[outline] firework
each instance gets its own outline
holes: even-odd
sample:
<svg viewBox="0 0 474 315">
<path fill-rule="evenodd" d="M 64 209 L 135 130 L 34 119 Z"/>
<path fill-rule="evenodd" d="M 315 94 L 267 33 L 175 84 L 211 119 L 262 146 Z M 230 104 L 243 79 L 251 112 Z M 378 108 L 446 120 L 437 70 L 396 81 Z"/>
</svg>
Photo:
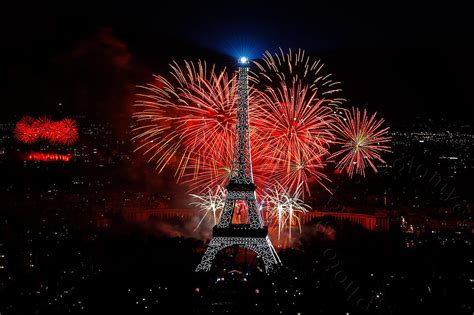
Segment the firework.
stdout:
<svg viewBox="0 0 474 315">
<path fill-rule="evenodd" d="M 271 227 L 278 230 L 278 240 L 282 238 L 282 233 L 288 233 L 283 238 L 291 243 L 293 229 L 297 226 L 301 233 L 300 215 L 310 210 L 303 200 L 310 191 L 310 184 L 316 184 L 329 191 L 330 179 L 324 171 L 329 160 L 340 159 L 336 165 L 337 171 L 345 170 L 352 177 L 354 172 L 364 175 L 367 165 L 375 170 L 374 159 L 383 162 L 379 153 L 389 151 L 387 129 L 382 127 L 383 120 L 375 120 L 375 114 L 370 117 L 353 109 L 352 113 L 340 107 L 345 100 L 341 96 L 340 82 L 334 81 L 321 61 L 312 59 L 301 50 L 284 52 L 281 48 L 278 54 L 265 53 L 262 60 L 254 62 L 255 66 L 250 73 L 249 98 L 250 140 L 252 144 L 253 173 L 259 199 L 264 200 L 259 208 Z M 172 62 L 169 76 L 155 76 L 153 82 L 143 87 L 137 96 L 133 139 L 137 145 L 135 150 L 143 153 L 160 173 L 166 166 L 174 168 L 176 178 L 188 183 L 195 201 L 190 204 L 203 210 L 203 214 L 196 229 L 207 219 L 216 224 L 225 202 L 225 186 L 230 178 L 234 150 L 238 80 L 235 72 L 228 74 L 225 68 L 220 70 L 201 61 L 195 63 L 186 61 L 181 64 Z M 246 222 L 247 211 L 245 203 L 236 202 L 234 211 L 233 224 Z"/>
<path fill-rule="evenodd" d="M 190 195 L 197 200 L 190 204 L 196 206 L 205 213 L 204 214 L 196 227 L 196 229 L 198 228 L 206 217 L 212 216 L 213 221 L 215 226 L 217 224 L 220 212 L 224 206 L 225 202 L 225 191 L 219 185 L 215 191 L 209 190 L 207 194 L 203 195 L 192 194 Z"/>
<path fill-rule="evenodd" d="M 182 69 L 176 62 L 171 65 L 171 80 L 166 79 L 162 76 L 155 76 L 155 82 L 142 88 L 145 92 L 139 95 L 135 105 L 138 110 L 133 116 L 137 123 L 133 140 L 139 143 L 134 151 L 140 151 L 152 161 L 156 162 L 156 169 L 161 172 L 166 165 L 172 165 L 176 170 L 175 174 L 178 179 L 183 179 L 193 190 L 201 193 L 207 191 L 210 187 L 225 186 L 230 175 L 235 134 L 237 95 L 237 81 L 236 74 L 229 76 L 225 69 L 218 70 L 213 66 L 208 68 L 205 62 L 184 62 Z M 262 145 L 257 129 L 251 128 L 251 140 L 254 151 L 253 160 L 254 166 L 264 162 L 261 157 L 265 154 L 266 146 Z M 258 188 L 267 176 L 268 167 L 256 167 L 255 180 Z M 256 103 L 257 91 L 251 88 L 249 99 L 251 104 Z M 253 116 L 253 105 L 250 110 L 250 116 Z"/>
<path fill-rule="evenodd" d="M 322 101 L 315 98 L 315 92 L 310 92 L 307 88 L 300 85 L 288 87 L 283 83 L 276 89 L 266 88 L 265 92 L 260 93 L 259 107 L 255 114 L 254 124 L 262 138 L 262 142 L 272 149 L 269 161 L 275 174 L 286 174 L 282 177 L 291 178 L 287 182 L 291 184 L 290 189 L 294 190 L 309 175 L 325 187 L 324 182 L 328 178 L 320 174 L 323 157 L 329 154 L 329 144 L 333 139 L 331 124 L 335 121 L 333 112 L 329 107 L 322 105 Z M 305 189 L 309 193 L 309 188 L 305 180 Z"/>
<path fill-rule="evenodd" d="M 26 160 L 33 161 L 40 161 L 44 162 L 57 161 L 69 162 L 72 158 L 72 154 L 65 154 L 55 153 L 49 152 L 51 153 L 39 152 L 29 152 L 25 157 Z"/>
<path fill-rule="evenodd" d="M 35 143 L 33 142 L 39 141 L 38 140 L 40 136 L 39 130 L 32 126 L 35 120 L 35 119 L 29 116 L 26 116 L 21 119 L 16 125 L 14 131 L 15 138 L 19 141 L 28 144 Z"/>
<path fill-rule="evenodd" d="M 303 198 L 306 192 L 310 193 L 310 184 L 314 183 L 318 184 L 328 191 L 329 191 L 327 184 L 332 181 L 329 178 L 324 172 L 325 163 L 324 163 L 319 155 L 315 155 L 306 159 L 300 156 L 296 157 L 297 156 L 292 157 L 289 161 L 281 161 L 280 167 L 274 167 L 272 177 L 273 175 L 273 182 L 280 183 L 290 191 L 296 191 L 299 185 L 303 188 L 301 192 Z"/>
<path fill-rule="evenodd" d="M 56 145 L 70 145 L 77 141 L 78 137 L 78 132 L 75 120 L 67 118 L 59 121 L 53 121 L 45 117 L 33 118 L 28 116 L 23 118 L 16 124 L 14 132 L 16 139 L 24 143 L 29 144 L 34 143 L 40 140 L 44 140 Z"/>
<path fill-rule="evenodd" d="M 345 117 L 337 116 L 337 122 L 334 126 L 336 137 L 335 143 L 340 145 L 340 149 L 331 156 L 340 159 L 335 167 L 346 170 L 351 178 L 354 173 L 365 176 L 365 168 L 369 166 L 376 172 L 378 171 L 373 161 L 385 162 L 380 155 L 383 152 L 390 152 L 390 148 L 388 144 L 391 139 L 388 135 L 389 127 L 383 128 L 384 119 L 376 120 L 376 113 L 369 117 L 364 109 L 362 116 L 360 110 L 353 107 L 351 111 L 345 110 Z"/>
<path fill-rule="evenodd" d="M 50 124 L 51 129 L 50 134 L 50 141 L 55 144 L 62 145 L 70 145 L 77 141 L 78 137 L 78 133 L 77 126 L 75 120 L 67 118 L 60 121 L 54 122 Z"/>
<path fill-rule="evenodd" d="M 204 154 L 199 152 L 195 153 L 196 159 L 198 159 L 200 164 L 198 174 L 191 170 L 185 173 L 183 177 L 185 183 L 189 184 L 191 190 L 201 193 L 219 186 L 224 188 L 227 184 L 231 174 L 233 151 L 235 138 L 230 138 L 227 143 L 223 143 L 220 150 L 216 150 L 212 148 L 207 148 L 203 150 Z M 257 195 L 261 195 L 267 186 L 272 174 L 272 170 L 269 166 L 269 162 L 268 157 L 270 153 L 267 146 L 263 143 L 257 140 L 256 129 L 251 131 L 252 146 L 254 144 L 252 152 L 253 176 L 256 189 Z M 198 161 L 191 160 L 189 168 L 193 168 Z"/>
<path fill-rule="evenodd" d="M 138 95 L 136 106 L 138 110 L 133 116 L 137 123 L 134 139 L 138 144 L 136 149 L 141 151 L 156 163 L 157 170 L 161 172 L 166 165 L 173 165 L 178 180 L 184 177 L 193 191 L 202 192 L 212 187 L 225 185 L 230 175 L 234 141 L 237 80 L 235 74 L 229 77 L 225 70 L 219 71 L 213 66 L 208 68 L 205 62 L 184 62 L 183 68 L 176 63 L 171 64 L 171 80 L 156 75 L 155 82 L 142 88 L 145 92 Z M 272 181 L 283 180 L 293 191 L 303 181 L 305 190 L 309 192 L 309 182 L 316 182 L 324 187 L 329 180 L 322 172 L 324 156 L 328 155 L 329 142 L 333 139 L 330 126 L 334 120 L 333 111 L 328 105 L 338 104 L 341 99 L 328 97 L 339 91 L 337 83 L 330 80 L 330 75 L 323 75 L 321 62 L 310 63 L 303 53 L 296 54 L 294 63 L 290 54 L 282 59 L 289 63 L 271 65 L 271 58 L 266 55 L 264 66 L 259 64 L 259 73 L 267 82 L 274 75 L 273 83 L 280 84 L 274 89 L 267 85 L 263 92 L 251 84 L 249 97 L 251 126 L 252 159 L 258 195 L 264 188 L 273 186 Z M 291 87 L 282 78 L 291 78 L 282 74 L 288 65 L 296 79 L 291 81 Z M 299 78 L 314 81 L 308 86 L 303 84 Z M 258 81 L 254 75 L 252 82 Z"/>
<path fill-rule="evenodd" d="M 155 161 L 157 170 L 161 171 L 170 162 L 177 158 L 176 175 L 180 179 L 187 170 L 196 175 L 199 171 L 202 159 L 206 159 L 214 153 L 224 150 L 229 142 L 234 137 L 236 96 L 237 82 L 234 75 L 230 77 L 223 68 L 220 72 L 213 66 L 209 69 L 204 61 L 196 64 L 189 62 L 185 62 L 182 68 L 176 63 L 171 64 L 171 81 L 159 75 L 155 77 L 155 83 L 142 87 L 145 93 L 139 94 L 139 99 L 135 105 L 139 109 L 133 116 L 139 125 L 133 130 L 137 133 L 133 139 L 139 143 L 137 150 L 143 150 L 145 155 L 149 157 L 149 161 Z"/>
<path fill-rule="evenodd" d="M 257 70 L 252 79 L 260 88 L 258 95 L 258 108 L 254 115 L 254 124 L 266 144 L 273 149 L 270 161 L 279 182 L 283 180 L 293 192 L 302 183 L 304 192 L 310 193 L 308 182 L 312 181 L 317 183 L 326 189 L 329 178 L 322 173 L 324 165 L 324 158 L 329 155 L 329 145 L 334 138 L 332 131 L 332 125 L 335 121 L 335 107 L 342 103 L 343 99 L 337 96 L 340 91 L 339 82 L 332 81 L 331 74 L 324 74 L 323 65 L 319 60 L 313 60 L 301 50 L 296 53 L 289 52 L 285 53 L 280 48 L 280 53 L 273 55 L 266 51 L 262 62 L 255 62 Z"/>
<path fill-rule="evenodd" d="M 332 74 L 325 71 L 325 65 L 321 60 L 311 58 L 304 50 L 298 49 L 295 53 L 290 49 L 286 52 L 280 48 L 278 53 L 265 52 L 261 62 L 253 61 L 256 66 L 255 72 L 252 71 L 251 80 L 266 87 L 274 88 L 283 84 L 288 87 L 300 85 L 306 87 L 314 96 L 316 102 L 320 101 L 327 106 L 336 107 L 342 104 L 346 100 L 340 96 L 342 91 L 340 82 L 333 80 Z"/>
<path fill-rule="evenodd" d="M 297 225 L 300 232 L 301 232 L 301 227 L 300 220 L 298 215 L 308 212 L 310 207 L 301 200 L 302 190 L 301 183 L 292 194 L 284 186 L 280 185 L 276 186 L 271 192 L 265 196 L 266 204 L 267 217 L 271 224 L 278 228 L 278 240 L 280 240 L 282 232 L 286 229 L 288 230 L 288 240 L 291 244 L 292 236 L 292 229 L 294 225 Z"/>
<path fill-rule="evenodd" d="M 212 148 L 206 148 L 204 151 L 206 155 L 198 152 L 191 158 L 192 160 L 189 164 L 189 171 L 184 173 L 184 182 L 189 184 L 192 191 L 200 192 L 207 191 L 216 187 L 225 187 L 227 184 L 231 173 L 233 148 L 233 139 L 229 139 L 230 142 L 221 146 L 221 150 L 212 150 Z M 194 165 L 200 163 L 198 174 L 194 170 Z"/>
<path fill-rule="evenodd" d="M 39 139 L 47 141 L 51 143 L 54 143 L 54 135 L 53 137 L 55 124 L 50 118 L 43 116 L 35 119 L 32 124 L 33 129 L 37 131 L 39 135 Z"/>
<path fill-rule="evenodd" d="M 315 183 L 329 191 L 330 178 L 325 174 L 325 166 L 332 156 L 333 143 L 337 141 L 335 134 L 339 130 L 334 124 L 340 124 L 339 107 L 344 101 L 340 96 L 340 83 L 334 80 L 321 61 L 312 59 L 302 50 L 284 52 L 281 48 L 278 54 L 265 53 L 262 60 L 257 61 L 250 76 L 249 96 L 251 129 L 252 158 L 257 195 L 262 195 L 263 191 L 280 183 L 291 194 L 301 187 L 301 198 L 310 193 L 310 184 Z M 182 64 L 172 63 L 169 77 L 155 76 L 154 82 L 142 88 L 135 105 L 137 110 L 133 115 L 136 122 L 133 138 L 137 145 L 135 150 L 141 152 L 156 164 L 156 168 L 160 173 L 167 165 L 175 169 L 176 178 L 188 183 L 192 192 L 202 194 L 214 187 L 224 187 L 230 176 L 235 133 L 235 113 L 237 102 L 237 80 L 235 72 L 229 75 L 225 69 L 217 70 L 215 66 L 208 67 L 205 62 L 199 61 L 195 63 L 186 61 Z"/>
</svg>

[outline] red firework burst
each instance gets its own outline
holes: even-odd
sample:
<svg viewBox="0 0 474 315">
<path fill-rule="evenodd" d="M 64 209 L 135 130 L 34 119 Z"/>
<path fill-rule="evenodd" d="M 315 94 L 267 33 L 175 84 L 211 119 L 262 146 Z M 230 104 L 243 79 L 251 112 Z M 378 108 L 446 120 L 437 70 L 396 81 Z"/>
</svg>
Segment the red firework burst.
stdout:
<svg viewBox="0 0 474 315">
<path fill-rule="evenodd" d="M 324 172 L 325 163 L 322 161 L 320 156 L 317 155 L 306 160 L 301 157 L 293 157 L 289 160 L 292 162 L 284 161 L 280 164 L 286 165 L 286 167 L 279 166 L 274 168 L 272 176 L 273 176 L 275 182 L 280 184 L 290 192 L 295 193 L 300 187 L 302 197 L 304 197 L 305 192 L 310 193 L 310 183 L 316 183 L 320 185 L 328 191 L 327 183 L 332 182 Z"/>
<path fill-rule="evenodd" d="M 190 170 L 194 173 L 198 171 L 203 158 L 213 155 L 210 151 L 225 152 L 229 139 L 233 138 L 235 119 L 236 92 L 237 84 L 234 76 L 229 77 L 225 70 L 217 71 L 213 65 L 209 70 L 205 62 L 192 63 L 185 61 L 183 69 L 176 63 L 171 65 L 171 81 L 159 75 L 155 77 L 155 83 L 142 87 L 146 93 L 139 95 L 139 99 L 136 104 L 139 110 L 133 116 L 139 124 L 134 130 L 137 134 L 134 138 L 139 144 L 136 150 L 142 150 L 149 160 L 156 162 L 156 168 L 160 171 L 177 156 L 176 174 L 180 179 L 186 170 Z"/>
<path fill-rule="evenodd" d="M 307 55 L 304 50 L 300 49 L 293 52 L 290 48 L 285 52 L 280 48 L 278 53 L 265 52 L 261 61 L 253 61 L 256 66 L 255 72 L 252 72 L 251 80 L 258 84 L 273 88 L 283 84 L 289 87 L 300 84 L 305 88 L 314 93 L 315 101 L 321 101 L 324 106 L 337 107 L 344 103 L 345 99 L 340 96 L 342 91 L 340 82 L 334 80 L 331 73 L 327 72 L 325 68 L 325 64 L 319 59 L 314 59 Z"/>
<path fill-rule="evenodd" d="M 324 157 L 329 154 L 329 143 L 335 138 L 331 132 L 334 119 L 333 110 L 327 106 L 323 105 L 323 100 L 316 98 L 317 92 L 311 92 L 307 87 L 303 87 L 299 84 L 288 87 L 284 82 L 276 90 L 268 86 L 263 93 L 259 93 L 259 106 L 254 115 L 254 124 L 263 142 L 272 150 L 268 158 L 268 164 L 272 166 L 273 173 L 278 175 L 278 182 L 283 179 L 289 185 L 287 189 L 292 192 L 303 182 L 304 190 L 309 193 L 308 180 L 312 179 L 327 189 L 324 182 L 329 179 L 321 171 Z"/>
<path fill-rule="evenodd" d="M 311 60 L 302 50 L 285 53 L 281 50 L 277 55 L 266 52 L 262 61 L 254 62 L 256 66 L 250 76 L 249 115 L 251 126 L 252 160 L 254 168 L 254 180 L 260 191 L 281 183 L 290 194 L 300 187 L 306 193 L 310 192 L 310 183 L 317 183 L 326 189 L 330 180 L 324 173 L 325 162 L 331 155 L 331 144 L 336 140 L 334 132 L 338 129 L 332 126 L 337 122 L 336 109 L 345 101 L 340 96 L 339 82 L 332 80 L 331 74 L 326 73 L 323 64 L 318 60 Z M 155 77 L 155 82 L 144 87 L 144 93 L 138 95 L 137 110 L 133 115 L 137 123 L 134 129 L 137 148 L 156 164 L 156 169 L 161 172 L 166 165 L 174 167 L 176 177 L 189 183 L 194 192 L 208 191 L 209 187 L 224 186 L 230 176 L 235 129 L 235 112 L 237 100 L 237 74 L 228 75 L 225 70 L 216 70 L 214 66 L 208 68 L 205 62 L 184 62 L 183 67 L 176 63 L 172 63 L 170 80 L 160 75 Z"/>
<path fill-rule="evenodd" d="M 176 170 L 175 174 L 178 179 L 185 177 L 195 189 L 206 190 L 208 186 L 227 180 L 226 173 L 230 168 L 233 142 L 235 134 L 235 112 L 237 101 L 237 87 L 236 72 L 229 76 L 225 69 L 218 70 L 213 66 L 208 68 L 205 62 L 185 62 L 182 68 L 176 62 L 171 65 L 171 79 L 169 80 L 161 76 L 155 76 L 155 82 L 144 87 L 145 93 L 138 95 L 138 99 L 135 105 L 138 109 L 133 115 L 138 125 L 134 128 L 135 135 L 133 139 L 138 143 L 136 150 L 140 150 L 152 161 L 156 162 L 156 169 L 161 172 L 167 164 L 172 164 Z M 255 91 L 251 90 L 249 97 L 251 103 L 255 97 Z"/>
<path fill-rule="evenodd" d="M 61 145 L 70 145 L 77 141 L 78 135 L 77 126 L 75 120 L 67 118 L 60 121 L 50 123 L 49 126 L 51 128 L 48 133 L 50 142 L 54 144 Z"/>
<path fill-rule="evenodd" d="M 16 139 L 23 143 L 30 144 L 40 140 L 44 140 L 56 145 L 69 145 L 74 143 L 78 138 L 78 132 L 75 120 L 67 118 L 59 121 L 53 121 L 46 117 L 34 118 L 28 116 L 21 119 L 16 125 L 14 132 Z"/>
<path fill-rule="evenodd" d="M 29 144 L 36 142 L 39 139 L 40 135 L 39 131 L 37 128 L 33 127 L 33 124 L 35 120 L 33 117 L 27 116 L 21 119 L 16 125 L 14 131 L 14 135 L 17 140 L 24 143 Z"/>
<path fill-rule="evenodd" d="M 377 173 L 377 169 L 373 161 L 386 162 L 381 158 L 380 153 L 385 152 L 390 152 L 390 148 L 387 144 L 392 140 L 388 134 L 389 127 L 383 128 L 384 119 L 376 120 L 376 113 L 369 117 L 365 109 L 361 117 L 359 109 L 352 108 L 352 111 L 345 110 L 345 117 L 337 116 L 337 124 L 333 124 L 336 135 L 336 139 L 335 143 L 341 145 L 340 149 L 331 156 L 341 158 L 335 167 L 346 170 L 351 178 L 354 173 L 365 176 L 365 169 L 368 165 Z"/>
</svg>

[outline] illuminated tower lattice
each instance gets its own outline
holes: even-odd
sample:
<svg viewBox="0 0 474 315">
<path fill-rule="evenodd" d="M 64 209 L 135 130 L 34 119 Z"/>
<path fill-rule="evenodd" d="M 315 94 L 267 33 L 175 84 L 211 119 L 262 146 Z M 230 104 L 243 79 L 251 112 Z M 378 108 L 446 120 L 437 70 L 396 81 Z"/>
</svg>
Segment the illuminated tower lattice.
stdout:
<svg viewBox="0 0 474 315">
<path fill-rule="evenodd" d="M 263 259 L 267 273 L 273 271 L 281 262 L 268 236 L 268 229 L 263 223 L 261 215 L 257 206 L 255 188 L 252 169 L 248 107 L 248 81 L 249 61 L 244 57 L 239 60 L 238 97 L 236 133 L 236 139 L 234 146 L 231 175 L 228 183 L 225 204 L 217 225 L 213 229 L 213 236 L 203 257 L 195 271 L 210 271 L 214 258 L 218 252 L 228 247 L 235 245 L 252 250 Z M 248 224 L 234 224 L 232 220 L 237 203 L 245 203 L 248 211 Z"/>
</svg>

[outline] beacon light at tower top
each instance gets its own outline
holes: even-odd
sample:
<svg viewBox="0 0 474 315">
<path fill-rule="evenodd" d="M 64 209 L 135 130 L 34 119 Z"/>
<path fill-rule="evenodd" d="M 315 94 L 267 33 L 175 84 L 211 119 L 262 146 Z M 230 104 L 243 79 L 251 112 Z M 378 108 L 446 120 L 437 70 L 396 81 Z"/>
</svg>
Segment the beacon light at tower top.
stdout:
<svg viewBox="0 0 474 315">
<path fill-rule="evenodd" d="M 247 64 L 249 63 L 249 59 L 247 57 L 243 56 L 239 58 L 239 63 L 242 64 Z"/>
</svg>

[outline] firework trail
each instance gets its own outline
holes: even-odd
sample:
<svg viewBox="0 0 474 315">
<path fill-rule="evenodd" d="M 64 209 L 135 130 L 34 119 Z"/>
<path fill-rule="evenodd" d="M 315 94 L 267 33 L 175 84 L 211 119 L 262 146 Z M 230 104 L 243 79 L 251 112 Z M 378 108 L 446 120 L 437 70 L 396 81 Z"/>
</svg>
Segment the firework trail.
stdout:
<svg viewBox="0 0 474 315">
<path fill-rule="evenodd" d="M 335 143 L 340 145 L 340 149 L 333 153 L 332 157 L 341 159 L 337 163 L 336 167 L 342 170 L 346 170 L 350 177 L 355 173 L 365 176 L 365 168 L 369 166 L 377 173 L 377 169 L 373 161 L 385 162 L 380 155 L 383 152 L 390 152 L 390 146 L 387 144 L 392 140 L 388 134 L 389 127 L 383 128 L 384 119 L 376 120 L 376 113 L 369 117 L 365 108 L 363 114 L 357 109 L 353 107 L 351 111 L 345 110 L 345 117 L 337 116 L 337 122 L 334 126 L 336 137 Z"/>
</svg>

